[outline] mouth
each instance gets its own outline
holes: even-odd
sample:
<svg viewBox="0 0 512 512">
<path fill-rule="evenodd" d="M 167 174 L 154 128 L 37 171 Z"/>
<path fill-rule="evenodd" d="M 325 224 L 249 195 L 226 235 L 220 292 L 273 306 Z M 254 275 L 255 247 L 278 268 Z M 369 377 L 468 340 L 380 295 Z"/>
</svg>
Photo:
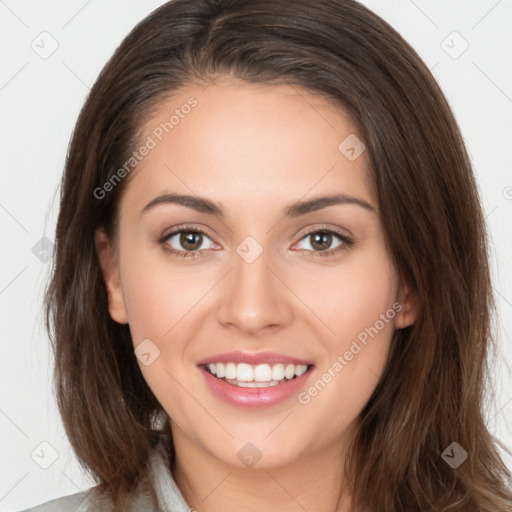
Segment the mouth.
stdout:
<svg viewBox="0 0 512 512">
<path fill-rule="evenodd" d="M 246 388 L 266 388 L 281 385 L 298 378 L 311 370 L 313 366 L 312 364 L 300 364 L 282 363 L 272 364 L 266 363 L 255 365 L 244 363 L 226 362 L 218 362 L 202 365 L 204 370 L 217 379 L 221 380 L 231 385 Z"/>
<path fill-rule="evenodd" d="M 205 384 L 213 396 L 230 406 L 237 408 L 249 408 L 253 409 L 266 408 L 291 401 L 306 385 L 315 368 L 314 364 L 295 358 L 267 352 L 255 354 L 241 353 L 232 353 L 214 356 L 210 358 L 199 362 L 198 367 L 205 380 Z"/>
</svg>

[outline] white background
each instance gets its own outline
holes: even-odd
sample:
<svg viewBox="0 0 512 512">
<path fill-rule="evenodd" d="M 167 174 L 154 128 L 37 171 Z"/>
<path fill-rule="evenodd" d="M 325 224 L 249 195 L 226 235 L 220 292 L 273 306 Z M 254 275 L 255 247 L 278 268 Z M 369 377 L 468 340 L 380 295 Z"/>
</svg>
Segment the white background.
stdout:
<svg viewBox="0 0 512 512">
<path fill-rule="evenodd" d="M 94 483 L 84 478 L 65 438 L 51 390 L 51 362 L 47 337 L 42 324 L 42 295 L 50 264 L 40 261 L 31 250 L 44 235 L 53 241 L 58 202 L 57 192 L 69 139 L 80 108 L 90 87 L 118 44 L 137 22 L 163 2 L 156 0 L 121 1 L 71 0 L 64 1 L 0 0 L 0 107 L 1 111 L 0 156 L 2 183 L 0 190 L 0 310 L 2 315 L 0 373 L 0 511 L 14 511 L 89 487 Z M 494 287 L 500 314 L 499 335 L 502 351 L 495 381 L 497 396 L 495 407 L 489 414 L 489 428 L 512 449 L 512 377 L 509 369 L 512 362 L 512 236 L 512 0 L 364 0 L 365 4 L 395 27 L 413 46 L 431 69 L 448 98 L 464 135 L 477 175 L 490 230 Z M 58 42 L 58 49 L 45 60 L 30 47 L 45 37 L 49 49 L 49 36 L 39 36 L 45 30 Z M 46 470 L 38 464 L 51 464 L 55 455 L 56 459 Z M 469 46 L 459 57 L 453 58 L 465 48 L 465 40 Z M 507 465 L 512 468 L 512 460 L 506 456 Z"/>
</svg>

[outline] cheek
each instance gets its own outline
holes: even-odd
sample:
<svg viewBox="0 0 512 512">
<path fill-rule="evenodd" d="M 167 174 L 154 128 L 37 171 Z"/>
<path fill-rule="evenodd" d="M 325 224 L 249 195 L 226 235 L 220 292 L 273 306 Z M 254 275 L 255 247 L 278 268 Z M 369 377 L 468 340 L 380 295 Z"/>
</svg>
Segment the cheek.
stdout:
<svg viewBox="0 0 512 512">
<path fill-rule="evenodd" d="M 194 329 L 198 329 L 198 322 L 194 320 L 195 308 L 211 287 L 205 281 L 208 277 L 198 278 L 197 272 L 191 272 L 191 268 L 178 269 L 167 261 L 164 255 L 142 250 L 138 254 L 135 250 L 130 253 L 126 252 L 120 269 L 123 280 L 123 288 L 131 335 L 134 347 L 144 342 L 145 352 L 150 352 L 150 360 L 148 365 L 139 357 L 139 366 L 146 382 L 159 402 L 174 415 L 187 408 L 189 397 L 182 389 L 179 383 L 185 381 L 187 377 L 185 363 L 186 347 L 189 339 L 194 337 Z M 151 340 L 152 344 L 148 344 L 145 340 Z"/>
<path fill-rule="evenodd" d="M 394 313 L 392 307 L 396 300 L 398 291 L 396 275 L 388 259 L 383 259 L 379 262 L 375 261 L 373 265 L 369 265 L 359 272 L 351 273 L 348 284 L 342 291 L 339 304 L 343 304 L 343 310 L 338 312 L 338 319 L 337 326 L 343 334 L 343 339 L 354 339 L 362 333 L 376 325 L 379 331 L 384 330 L 383 334 L 392 330 Z M 386 321 L 382 324 L 382 315 L 386 316 Z"/>
<path fill-rule="evenodd" d="M 331 411 L 332 432 L 344 428 L 361 412 L 377 385 L 387 360 L 394 329 L 394 319 L 397 313 L 398 280 L 394 267 L 383 249 L 377 248 L 373 251 L 358 254 L 357 259 L 336 270 L 325 283 L 322 291 L 309 296 L 323 322 L 330 330 L 323 329 L 324 335 L 318 338 L 323 350 L 315 381 L 299 398 L 300 403 L 306 406 L 306 410 Z M 311 417 L 322 417 L 321 413 Z"/>
<path fill-rule="evenodd" d="M 301 297 L 314 314 L 324 341 L 329 346 L 329 352 L 342 349 L 361 332 L 373 326 L 395 303 L 398 293 L 398 279 L 393 265 L 382 245 L 376 245 L 369 250 L 351 253 L 340 265 L 312 272 L 309 267 L 295 274 L 297 295 Z M 379 328 L 388 334 L 393 330 L 394 309 L 387 314 L 393 318 L 385 322 L 385 326 L 378 324 Z"/>
<path fill-rule="evenodd" d="M 160 340 L 165 340 L 173 333 L 176 326 L 189 316 L 193 309 L 205 296 L 214 283 L 212 272 L 203 274 L 185 265 L 181 268 L 169 262 L 164 253 L 154 249 L 150 251 L 133 252 L 125 257 L 122 263 L 121 272 L 123 279 L 123 289 L 130 327 L 135 345 L 145 338 Z"/>
</svg>

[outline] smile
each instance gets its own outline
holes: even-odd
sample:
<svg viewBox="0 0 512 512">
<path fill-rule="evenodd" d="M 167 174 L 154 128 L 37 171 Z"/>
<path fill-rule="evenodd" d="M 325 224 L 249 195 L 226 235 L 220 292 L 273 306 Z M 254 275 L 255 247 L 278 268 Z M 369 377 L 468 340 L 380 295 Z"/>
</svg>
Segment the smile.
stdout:
<svg viewBox="0 0 512 512">
<path fill-rule="evenodd" d="M 244 363 L 224 362 L 201 364 L 199 368 L 211 393 L 223 402 L 236 407 L 263 408 L 273 406 L 294 399 L 298 393 L 306 384 L 313 372 L 314 364 L 304 364 L 278 363 L 274 364 L 262 363 L 254 365 Z"/>
<path fill-rule="evenodd" d="M 224 363 L 219 362 L 206 365 L 205 368 L 209 373 L 217 378 L 236 386 L 243 387 L 271 387 L 303 375 L 308 369 L 308 365 L 304 365 L 284 364 L 280 363 L 271 365 L 265 364 L 252 365 L 244 363 L 237 363 L 232 362 Z"/>
</svg>

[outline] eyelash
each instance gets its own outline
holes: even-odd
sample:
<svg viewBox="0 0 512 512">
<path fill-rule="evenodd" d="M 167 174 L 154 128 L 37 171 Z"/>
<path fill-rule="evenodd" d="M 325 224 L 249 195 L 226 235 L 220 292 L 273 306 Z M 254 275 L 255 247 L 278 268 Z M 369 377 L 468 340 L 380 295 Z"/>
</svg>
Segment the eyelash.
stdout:
<svg viewBox="0 0 512 512">
<path fill-rule="evenodd" d="M 158 239 L 158 243 L 162 246 L 165 251 L 171 255 L 184 258 L 189 257 L 195 258 L 197 256 L 202 256 L 207 250 L 203 249 L 192 251 L 182 251 L 171 248 L 166 244 L 167 240 L 176 235 L 182 233 L 191 233 L 200 234 L 210 238 L 206 232 L 194 226 L 183 226 L 178 229 Z M 313 253 L 313 257 L 325 257 L 334 255 L 353 246 L 354 242 L 351 238 L 338 231 L 325 227 L 315 228 L 307 232 L 301 237 L 299 241 L 306 239 L 310 235 L 320 233 L 334 235 L 340 239 L 342 243 L 334 249 L 322 251 L 309 251 Z"/>
</svg>

